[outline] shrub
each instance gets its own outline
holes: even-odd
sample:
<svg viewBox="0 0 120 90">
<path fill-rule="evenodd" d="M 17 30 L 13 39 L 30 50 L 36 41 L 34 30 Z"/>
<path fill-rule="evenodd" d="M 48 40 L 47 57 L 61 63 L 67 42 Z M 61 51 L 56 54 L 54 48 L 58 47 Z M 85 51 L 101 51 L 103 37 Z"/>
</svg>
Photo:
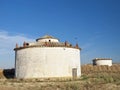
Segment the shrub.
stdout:
<svg viewBox="0 0 120 90">
<path fill-rule="evenodd" d="M 82 75 L 81 78 L 81 80 L 87 80 L 89 77 L 86 75 Z"/>
</svg>

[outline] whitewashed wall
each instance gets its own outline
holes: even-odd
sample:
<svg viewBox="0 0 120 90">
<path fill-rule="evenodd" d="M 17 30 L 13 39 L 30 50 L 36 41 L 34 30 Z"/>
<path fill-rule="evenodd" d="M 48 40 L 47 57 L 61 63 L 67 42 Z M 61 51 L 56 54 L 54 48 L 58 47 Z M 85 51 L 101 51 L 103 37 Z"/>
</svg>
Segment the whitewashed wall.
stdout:
<svg viewBox="0 0 120 90">
<path fill-rule="evenodd" d="M 105 65 L 112 66 L 112 60 L 97 60 L 95 61 L 96 65 Z"/>
<path fill-rule="evenodd" d="M 15 67 L 16 73 L 16 78 L 38 78 L 55 77 L 72 77 L 72 68 L 77 68 L 77 76 L 79 77 L 81 75 L 80 64 L 80 51 L 79 49 L 63 47 L 34 47 L 30 48 L 27 48 L 19 50 L 16 50 L 16 69 Z"/>
<path fill-rule="evenodd" d="M 48 39 L 39 39 L 38 42 L 49 42 L 49 39 L 50 41 L 51 42 L 59 42 L 58 39 L 50 39 L 52 38 Z"/>
</svg>

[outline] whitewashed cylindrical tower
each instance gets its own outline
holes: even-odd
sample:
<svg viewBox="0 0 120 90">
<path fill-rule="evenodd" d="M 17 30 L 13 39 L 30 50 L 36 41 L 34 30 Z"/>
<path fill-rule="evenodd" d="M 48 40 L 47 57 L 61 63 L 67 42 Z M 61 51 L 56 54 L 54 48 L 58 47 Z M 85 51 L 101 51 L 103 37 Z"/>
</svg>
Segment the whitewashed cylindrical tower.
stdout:
<svg viewBox="0 0 120 90">
<path fill-rule="evenodd" d="M 94 59 L 93 60 L 93 65 L 105 65 L 112 66 L 112 59 L 108 58 L 96 58 Z"/>
<path fill-rule="evenodd" d="M 45 36 L 41 38 L 36 39 L 36 42 L 32 43 L 28 43 L 24 42 L 22 47 L 20 47 L 17 45 L 16 44 L 15 53 L 15 74 L 16 78 L 43 78 L 60 77 L 77 77 L 81 76 L 80 59 L 80 48 L 79 48 L 77 43 L 76 46 L 73 46 L 67 42 L 62 43 L 57 39 L 51 36 L 45 35 L 47 36 Z"/>
</svg>

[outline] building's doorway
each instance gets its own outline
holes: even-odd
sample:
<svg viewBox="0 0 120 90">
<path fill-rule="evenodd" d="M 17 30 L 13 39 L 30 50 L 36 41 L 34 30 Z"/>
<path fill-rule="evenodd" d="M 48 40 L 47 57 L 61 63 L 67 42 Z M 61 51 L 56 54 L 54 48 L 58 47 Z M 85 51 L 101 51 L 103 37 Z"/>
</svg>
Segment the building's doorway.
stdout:
<svg viewBox="0 0 120 90">
<path fill-rule="evenodd" d="M 72 68 L 72 74 L 73 78 L 77 78 L 77 68 Z"/>
</svg>

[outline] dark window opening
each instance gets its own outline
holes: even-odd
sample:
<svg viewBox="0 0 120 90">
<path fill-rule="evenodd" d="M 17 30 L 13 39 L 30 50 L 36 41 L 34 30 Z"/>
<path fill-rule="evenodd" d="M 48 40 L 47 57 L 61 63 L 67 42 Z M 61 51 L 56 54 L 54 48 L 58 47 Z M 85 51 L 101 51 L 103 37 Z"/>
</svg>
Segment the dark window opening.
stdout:
<svg viewBox="0 0 120 90">
<path fill-rule="evenodd" d="M 48 41 L 51 42 L 51 40 Z"/>
<path fill-rule="evenodd" d="M 29 43 L 26 43 L 27 46 L 29 46 Z"/>
</svg>

